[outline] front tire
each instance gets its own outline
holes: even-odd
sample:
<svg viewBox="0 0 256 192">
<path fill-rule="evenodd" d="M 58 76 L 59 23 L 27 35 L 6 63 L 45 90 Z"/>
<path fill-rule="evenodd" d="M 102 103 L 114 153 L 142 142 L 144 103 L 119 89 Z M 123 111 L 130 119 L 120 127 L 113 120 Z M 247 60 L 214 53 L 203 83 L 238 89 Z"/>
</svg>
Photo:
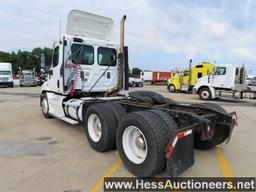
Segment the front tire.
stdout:
<svg viewBox="0 0 256 192">
<path fill-rule="evenodd" d="M 167 84 L 167 88 L 170 93 L 172 93 L 176 91 L 175 86 L 173 84 L 169 84 L 168 86 Z"/>
<path fill-rule="evenodd" d="M 43 95 L 42 93 L 41 100 L 41 108 L 43 116 L 48 119 L 49 118 L 51 118 L 51 115 L 49 113 L 49 105 L 47 95 L 45 92 Z"/>
<path fill-rule="evenodd" d="M 201 100 L 211 100 L 212 99 L 212 95 L 210 89 L 206 87 L 199 90 L 199 96 Z"/>
<path fill-rule="evenodd" d="M 143 83 L 141 82 L 139 82 L 138 85 L 138 87 L 143 87 Z"/>
</svg>

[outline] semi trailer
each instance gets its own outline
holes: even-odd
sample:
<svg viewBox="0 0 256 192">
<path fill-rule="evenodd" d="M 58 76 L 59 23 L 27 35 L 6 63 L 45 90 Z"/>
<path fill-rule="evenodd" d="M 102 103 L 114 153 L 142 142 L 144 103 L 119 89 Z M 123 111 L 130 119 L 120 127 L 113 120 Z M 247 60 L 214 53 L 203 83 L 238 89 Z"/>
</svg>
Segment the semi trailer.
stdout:
<svg viewBox="0 0 256 192">
<path fill-rule="evenodd" d="M 152 85 L 157 84 L 166 84 L 168 80 L 172 75 L 172 72 L 164 71 L 155 71 L 145 70 L 141 72 L 140 77 L 144 82 L 150 82 Z"/>
<path fill-rule="evenodd" d="M 49 79 L 42 85 L 40 101 L 41 110 L 45 118 L 54 117 L 71 124 L 83 123 L 85 133 L 91 147 L 99 152 L 105 152 L 116 148 L 125 167 L 134 175 L 140 177 L 149 177 L 161 172 L 166 169 L 169 176 L 176 176 L 183 172 L 194 164 L 194 148 L 205 150 L 211 149 L 225 141 L 229 141 L 233 129 L 237 121 L 235 112 L 228 113 L 221 106 L 211 103 L 205 103 L 189 105 L 181 104 L 154 92 L 148 91 L 135 91 L 126 93 L 129 87 L 128 47 L 124 44 L 125 24 L 126 16 L 122 17 L 120 24 L 120 44 L 114 44 L 110 38 L 114 24 L 113 19 L 73 9 L 68 15 L 66 32 L 61 39 L 54 44 L 53 55 L 51 67 L 48 71 Z"/>
</svg>

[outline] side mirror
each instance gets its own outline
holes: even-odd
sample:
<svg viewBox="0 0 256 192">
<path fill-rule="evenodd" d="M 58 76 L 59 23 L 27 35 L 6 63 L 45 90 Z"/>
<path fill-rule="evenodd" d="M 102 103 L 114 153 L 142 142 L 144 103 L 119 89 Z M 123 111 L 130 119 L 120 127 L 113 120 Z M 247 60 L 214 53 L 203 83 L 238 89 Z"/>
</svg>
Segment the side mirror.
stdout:
<svg viewBox="0 0 256 192">
<path fill-rule="evenodd" d="M 47 69 L 49 70 L 45 70 L 46 74 L 53 75 L 53 70 L 51 69 Z"/>
</svg>

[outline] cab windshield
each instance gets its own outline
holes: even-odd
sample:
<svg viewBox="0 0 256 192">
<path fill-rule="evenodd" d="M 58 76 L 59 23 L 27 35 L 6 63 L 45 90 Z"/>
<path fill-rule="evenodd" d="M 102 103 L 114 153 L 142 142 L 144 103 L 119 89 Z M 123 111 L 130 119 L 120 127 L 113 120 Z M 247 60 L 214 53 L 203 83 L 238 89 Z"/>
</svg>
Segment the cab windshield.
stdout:
<svg viewBox="0 0 256 192">
<path fill-rule="evenodd" d="M 21 75 L 28 77 L 32 77 L 33 76 L 32 73 L 26 72 Z"/>
<path fill-rule="evenodd" d="M 11 75 L 11 72 L 9 71 L 0 71 L 0 75 Z"/>
<path fill-rule="evenodd" d="M 225 75 L 226 73 L 226 67 L 217 67 L 215 71 L 214 75 Z"/>
<path fill-rule="evenodd" d="M 189 76 L 190 72 L 189 74 L 189 71 L 184 71 L 183 74 L 185 76 Z"/>
</svg>

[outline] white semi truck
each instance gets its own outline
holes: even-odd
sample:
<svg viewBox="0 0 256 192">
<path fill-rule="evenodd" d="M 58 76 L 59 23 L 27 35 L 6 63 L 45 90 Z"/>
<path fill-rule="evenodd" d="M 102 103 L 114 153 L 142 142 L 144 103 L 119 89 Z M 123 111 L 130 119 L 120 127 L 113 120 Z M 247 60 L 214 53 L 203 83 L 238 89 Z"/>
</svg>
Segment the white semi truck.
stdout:
<svg viewBox="0 0 256 192">
<path fill-rule="evenodd" d="M 120 25 L 120 44 L 113 43 L 110 38 L 113 27 L 113 19 L 75 10 L 68 14 L 66 34 L 62 36 L 61 40 L 55 43 L 51 68 L 48 72 L 49 78 L 42 86 L 40 102 L 43 115 L 47 118 L 54 117 L 72 124 L 83 123 L 87 138 L 92 148 L 100 152 L 111 150 L 116 146 L 122 160 L 127 169 L 133 174 L 140 177 L 149 177 L 166 169 L 169 176 L 178 175 L 193 165 L 194 161 L 194 147 L 203 150 L 210 149 L 223 142 L 230 139 L 233 128 L 236 122 L 236 112 L 228 113 L 218 105 L 208 103 L 189 105 L 182 105 L 164 97 L 160 94 L 148 91 L 136 91 L 121 95 L 120 90 L 128 90 L 128 74 L 129 70 L 128 61 L 128 47 L 124 45 L 124 24 L 126 17 L 122 17 Z"/>
<path fill-rule="evenodd" d="M 0 62 L 0 86 L 5 86 L 12 87 L 14 86 L 13 77 L 12 68 L 12 64 L 10 63 Z"/>
<path fill-rule="evenodd" d="M 194 86 L 193 93 L 199 95 L 200 99 L 205 100 L 211 100 L 224 95 L 230 94 L 235 98 L 237 98 L 242 99 L 244 93 L 253 93 L 253 91 L 251 91 L 247 85 L 246 80 L 246 72 L 244 67 L 241 67 L 237 65 L 229 64 L 219 64 L 217 65 L 216 65 L 212 73 L 208 76 L 203 77 L 198 79 L 196 85 Z"/>
<path fill-rule="evenodd" d="M 35 74 L 35 70 L 21 70 L 21 67 L 19 72 L 20 80 L 20 87 L 29 86 L 37 86 L 37 82 Z"/>
</svg>

